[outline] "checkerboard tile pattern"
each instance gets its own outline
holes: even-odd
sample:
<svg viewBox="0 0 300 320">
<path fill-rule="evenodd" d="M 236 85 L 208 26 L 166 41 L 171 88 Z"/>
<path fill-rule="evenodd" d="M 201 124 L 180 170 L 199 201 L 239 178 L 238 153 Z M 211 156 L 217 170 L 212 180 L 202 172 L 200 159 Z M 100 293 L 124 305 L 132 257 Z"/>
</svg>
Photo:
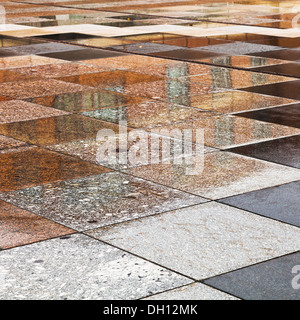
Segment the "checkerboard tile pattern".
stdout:
<svg viewBox="0 0 300 320">
<path fill-rule="evenodd" d="M 4 286 L 0 286 L 0 299 L 197 299 L 201 300 L 278 299 L 300 300 L 298 276 L 300 268 L 300 161 L 300 32 L 295 1 L 211 1 L 173 0 L 79 1 L 67 0 L 50 3 L 44 0 L 1 2 L 0 24 L 0 266 L 6 270 Z M 128 145 L 115 144 L 116 155 L 121 156 L 140 140 L 133 135 L 136 129 L 142 129 L 153 148 L 144 151 L 149 160 L 128 166 L 98 161 L 102 145 L 98 139 L 98 132 L 104 132 L 120 140 L 126 135 L 132 139 Z M 175 157 L 183 147 L 177 134 L 189 129 L 203 129 L 204 153 L 190 154 L 180 161 Z M 175 159 L 157 157 L 165 140 L 171 141 L 170 148 Z M 192 163 L 203 163 L 201 174 L 187 175 Z M 192 136 L 193 148 L 199 147 L 199 141 Z M 68 283 L 62 291 L 61 282 Z"/>
</svg>

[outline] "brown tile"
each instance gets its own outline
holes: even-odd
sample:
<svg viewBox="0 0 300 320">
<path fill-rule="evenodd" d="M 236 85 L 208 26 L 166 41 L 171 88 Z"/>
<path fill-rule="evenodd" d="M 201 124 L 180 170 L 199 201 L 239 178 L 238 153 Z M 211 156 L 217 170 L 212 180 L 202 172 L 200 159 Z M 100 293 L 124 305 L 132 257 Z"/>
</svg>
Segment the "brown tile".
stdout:
<svg viewBox="0 0 300 320">
<path fill-rule="evenodd" d="M 25 81 L 31 79 L 35 79 L 37 78 L 35 75 L 31 74 L 26 75 L 15 71 L 17 69 L 11 70 L 3 69 L 1 70 L 0 68 L 0 83 L 10 82 L 21 81 Z"/>
<path fill-rule="evenodd" d="M 58 94 L 62 93 L 82 91 L 88 89 L 86 87 L 71 83 L 67 82 L 59 81 L 51 79 L 45 80 L 34 80 L 25 82 L 21 82 L 9 83 L 0 84 L 0 95 L 1 95 L 17 99 L 22 99 L 40 96 L 44 96 Z"/>
<path fill-rule="evenodd" d="M 39 148 L 33 147 L 25 147 L 23 148 L 13 149 L 2 151 L 0 153 L 0 192 L 7 191 L 45 184 L 50 182 L 67 180 L 75 178 L 99 174 L 110 171 L 108 169 L 79 160 L 53 152 Z"/>
<path fill-rule="evenodd" d="M 56 78 L 59 80 L 65 81 L 87 86 L 94 87 L 103 88 L 121 86 L 126 86 L 135 83 L 141 83 L 155 81 L 160 79 L 159 77 L 136 73 L 124 71 L 111 71 L 107 72 L 87 74 L 75 76 Z"/>
<path fill-rule="evenodd" d="M 37 56 L 33 55 L 28 55 L 30 56 L 24 56 L 10 57 L 0 58 L 0 68 L 3 69 L 19 68 L 26 67 L 31 67 L 39 65 L 45 65 L 50 64 L 61 63 L 65 61 L 55 59 Z"/>
<path fill-rule="evenodd" d="M 34 214 L 2 201 L 0 201 L 0 220 L 1 224 L 0 233 L 0 248 L 5 249 L 28 244 L 57 237 L 71 234 L 75 232 L 73 230 L 46 219 Z"/>
<path fill-rule="evenodd" d="M 12 100 L 4 102 L 0 102 L 0 124 L 6 123 L 23 121 L 56 116 L 67 114 L 66 112 L 45 107 L 40 105 L 27 102 L 20 100 Z"/>
<path fill-rule="evenodd" d="M 0 124 L 0 134 L 33 144 L 43 146 L 75 141 L 90 139 L 95 139 L 99 130 L 106 129 L 111 129 L 118 133 L 119 126 L 114 124 L 78 115 L 71 114 L 62 116 L 19 122 L 16 123 Z"/>
<path fill-rule="evenodd" d="M 16 140 L 2 135 L 0 135 L 0 150 L 5 149 L 9 149 L 17 147 L 25 146 L 26 144 L 25 142 Z"/>
</svg>

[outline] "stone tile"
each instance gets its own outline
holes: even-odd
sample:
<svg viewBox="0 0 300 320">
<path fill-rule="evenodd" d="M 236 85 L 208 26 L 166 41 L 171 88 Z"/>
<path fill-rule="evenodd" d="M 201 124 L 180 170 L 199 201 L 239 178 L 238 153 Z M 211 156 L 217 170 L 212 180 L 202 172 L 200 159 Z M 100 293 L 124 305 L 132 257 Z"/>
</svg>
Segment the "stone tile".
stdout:
<svg viewBox="0 0 300 320">
<path fill-rule="evenodd" d="M 155 217 L 151 217 L 109 227 L 88 231 L 89 235 L 166 267 L 198 280 L 203 279 L 227 272 L 285 254 L 297 251 L 300 247 L 299 228 L 289 226 L 221 204 L 211 202 L 159 215 Z"/>
<path fill-rule="evenodd" d="M 272 108 L 252 111 L 248 112 L 239 113 L 239 116 L 254 119 L 261 121 L 269 122 L 292 127 L 300 128 L 300 104 L 299 103 L 295 104 L 285 105 L 278 107 Z M 267 96 L 263 96 L 266 100 L 267 100 Z M 271 97 L 274 98 L 276 97 Z"/>
<path fill-rule="evenodd" d="M 282 48 L 282 50 L 269 51 L 265 52 L 260 52 L 252 53 L 253 56 L 267 57 L 277 59 L 287 60 L 291 61 L 295 61 L 300 60 L 300 50 L 294 49 L 286 49 Z"/>
<path fill-rule="evenodd" d="M 51 151 L 33 147 L 26 147 L 0 151 L 0 190 L 1 192 L 29 187 L 43 184 L 55 181 L 59 181 L 83 176 L 99 174 L 110 171 L 111 170 L 98 166 L 67 156 L 62 155 Z"/>
<path fill-rule="evenodd" d="M 118 133 L 120 127 L 114 124 L 101 121 L 78 115 L 70 114 L 72 115 L 67 115 L 20 122 L 16 123 L 0 124 L 0 134 L 1 134 L 33 144 L 43 146 L 47 146 L 62 143 L 73 141 L 77 141 L 89 139 L 96 139 L 98 132 L 103 129 L 110 129 L 117 133 Z"/>
<path fill-rule="evenodd" d="M 194 283 L 189 285 L 188 285 L 181 288 L 172 290 L 143 299 L 144 300 L 165 300 L 169 301 L 180 300 L 189 300 L 191 301 L 196 300 L 200 301 L 207 300 L 238 300 L 238 299 L 221 291 L 214 289 L 201 283 Z"/>
<path fill-rule="evenodd" d="M 281 164 L 294 167 L 300 169 L 300 147 L 299 149 L 300 135 L 295 135 L 297 136 L 288 137 L 260 143 L 229 149 L 229 151 L 248 156 L 264 160 Z"/>
<path fill-rule="evenodd" d="M 36 215 L 4 202 L 0 200 L 0 219 L 1 223 L 0 238 L 0 249 L 6 249 L 36 242 L 49 239 L 74 233 L 74 231 L 70 229 L 40 217 Z"/>
<path fill-rule="evenodd" d="M 299 288 L 298 290 L 299 280 L 297 283 L 297 272 L 299 275 L 299 265 L 300 253 L 295 253 L 256 265 L 239 270 L 217 277 L 204 281 L 206 283 L 222 290 L 224 290 L 247 300 L 299 300 Z M 294 283 L 296 289 L 292 288 Z"/>
<path fill-rule="evenodd" d="M 177 164 L 162 163 L 132 168 L 127 171 L 135 176 L 187 192 L 211 199 L 218 199 L 278 185 L 299 180 L 300 174 L 298 170 L 246 157 L 239 156 L 226 152 L 214 152 L 204 154 L 204 156 L 191 157 L 187 163 Z M 188 170 L 194 169 L 196 174 L 190 175 Z"/>
<path fill-rule="evenodd" d="M 166 130 L 170 132 L 174 129 L 185 130 L 183 129 L 203 130 L 205 135 L 204 144 L 211 147 L 226 149 L 252 143 L 263 141 L 272 140 L 277 138 L 290 136 L 300 134 L 300 129 L 286 126 L 249 119 L 231 115 L 216 115 L 212 114 L 210 117 L 206 117 L 202 119 L 193 121 L 188 121 L 161 127 L 157 130 Z"/>
<path fill-rule="evenodd" d="M 112 107 L 122 107 L 120 106 L 135 104 L 140 102 L 145 101 L 145 99 L 138 97 L 131 96 L 115 92 L 108 91 L 104 90 L 92 89 L 83 91 L 59 94 L 32 98 L 26 99 L 26 101 L 69 112 L 73 113 L 77 113 L 85 111 L 98 110 L 103 108 Z"/>
<path fill-rule="evenodd" d="M 12 148 L 25 146 L 26 144 L 25 142 L 16 140 L 11 138 L 6 137 L 2 135 L 0 135 L 0 150 L 6 149 L 10 149 Z"/>
<path fill-rule="evenodd" d="M 130 300 L 137 299 L 146 295 L 157 293 L 190 283 L 188 279 L 171 272 L 163 268 L 90 238 L 83 235 L 74 235 L 46 241 L 40 243 L 14 249 L 0 253 L 0 259 L 2 268 L 7 271 L 5 275 L 5 286 L 0 293 L 1 299 L 33 300 L 37 299 L 46 300 L 95 300 L 105 300 L 109 299 L 116 300 Z M 73 277 L 76 272 L 76 278 Z"/>
<path fill-rule="evenodd" d="M 112 173 L 93 176 L 91 177 L 59 182 L 13 192 L 0 194 L 1 199 L 13 204 L 17 204 L 22 208 L 74 229 L 81 231 L 113 224 L 163 212 L 205 202 L 203 198 L 199 197 L 175 190 L 123 174 L 114 172 Z M 101 166 L 97 171 L 101 172 Z"/>
<path fill-rule="evenodd" d="M 0 94 L 11 98 L 18 99 L 23 99 L 35 97 L 52 95 L 71 92 L 76 92 L 86 90 L 91 88 L 67 82 L 60 81 L 52 79 L 44 79 L 42 80 L 38 80 L 22 81 L 11 83 L 6 83 L 0 84 Z"/>
<path fill-rule="evenodd" d="M 32 67 L 40 65 L 55 64 L 64 62 L 64 61 L 56 59 L 49 58 L 36 56 L 34 55 L 28 55 L 24 56 L 0 58 L 0 69 L 11 69 L 15 68 Z"/>
<path fill-rule="evenodd" d="M 271 218 L 277 220 L 291 224 L 300 227 L 299 200 L 300 182 L 295 182 L 293 183 L 287 184 L 276 187 L 258 191 L 244 194 L 242 195 L 224 199 L 220 202 L 227 204 Z"/>
<path fill-rule="evenodd" d="M 23 81 L 35 79 L 37 78 L 36 76 L 32 74 L 30 75 L 21 74 L 15 71 L 17 69 L 12 70 L 2 69 L 0 69 L 0 83 L 13 82 L 19 81 Z"/>
<path fill-rule="evenodd" d="M 62 115 L 67 114 L 66 112 L 45 107 L 40 105 L 27 102 L 20 100 L 9 100 L 11 101 L 0 102 L 0 124 L 15 122 L 44 118 Z"/>
<path fill-rule="evenodd" d="M 254 70 L 258 72 L 264 72 L 269 73 L 283 75 L 285 76 L 298 77 L 299 79 L 300 75 L 300 70 L 299 72 L 300 63 L 295 63 L 297 62 L 293 63 L 288 63 L 275 65 L 259 67 L 254 68 L 251 70 Z"/>
</svg>

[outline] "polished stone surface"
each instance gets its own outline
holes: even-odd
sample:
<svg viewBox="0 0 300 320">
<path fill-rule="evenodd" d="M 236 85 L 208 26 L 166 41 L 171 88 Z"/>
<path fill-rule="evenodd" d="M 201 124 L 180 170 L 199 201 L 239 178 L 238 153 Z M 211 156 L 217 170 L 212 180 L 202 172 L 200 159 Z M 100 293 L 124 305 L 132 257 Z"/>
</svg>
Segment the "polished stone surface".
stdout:
<svg viewBox="0 0 300 320">
<path fill-rule="evenodd" d="M 268 66 L 257 67 L 252 69 L 258 72 L 264 72 L 269 73 L 282 75 L 287 76 L 295 77 L 299 78 L 300 76 L 300 64 L 298 63 L 283 63 L 285 64 L 281 64 Z"/>
<path fill-rule="evenodd" d="M 297 277 L 297 273 L 299 273 L 299 268 L 295 268 L 299 265 L 300 253 L 295 253 L 256 265 L 232 272 L 228 274 L 213 278 L 204 282 L 219 289 L 235 294 L 244 299 L 249 300 L 284 300 L 288 301 L 295 300 L 299 300 L 299 294 Z M 296 289 L 293 288 L 292 283 L 294 283 Z"/>
<path fill-rule="evenodd" d="M 158 217 L 150 217 L 118 225 L 91 231 L 87 233 L 96 238 L 140 256 L 188 276 L 199 280 L 230 271 L 282 255 L 300 250 L 300 230 L 295 227 L 289 226 L 270 220 L 221 204 L 212 202 L 159 215 Z"/>
<path fill-rule="evenodd" d="M 0 198 L 13 204 L 17 203 L 22 208 L 77 230 L 81 231 L 125 221 L 149 215 L 154 215 L 163 212 L 205 202 L 205 199 L 186 193 L 175 190 L 159 185 L 123 174 L 115 172 L 107 174 L 95 175 L 91 177 L 59 182 L 54 184 L 50 184 L 8 193 L 1 193 Z M 100 166 L 97 172 L 101 172 Z"/>
<path fill-rule="evenodd" d="M 109 299 L 118 300 L 129 300 L 138 299 L 148 295 L 157 293 L 190 283 L 191 281 L 184 277 L 118 249 L 80 234 L 47 241 L 23 247 L 15 248 L 9 251 L 0 252 L 0 261 L 2 269 L 6 270 L 5 276 L 6 280 L 5 285 L 0 292 L 1 300 L 23 300 L 27 298 L 45 300 L 105 300 Z"/>
<path fill-rule="evenodd" d="M 300 200 L 299 201 L 300 184 L 298 181 L 293 183 L 287 184 L 276 187 L 258 191 L 244 194 L 242 195 L 224 199 L 220 202 L 227 204 L 271 218 L 277 220 L 291 224 L 300 227 L 300 214 L 299 210 Z"/>
</svg>

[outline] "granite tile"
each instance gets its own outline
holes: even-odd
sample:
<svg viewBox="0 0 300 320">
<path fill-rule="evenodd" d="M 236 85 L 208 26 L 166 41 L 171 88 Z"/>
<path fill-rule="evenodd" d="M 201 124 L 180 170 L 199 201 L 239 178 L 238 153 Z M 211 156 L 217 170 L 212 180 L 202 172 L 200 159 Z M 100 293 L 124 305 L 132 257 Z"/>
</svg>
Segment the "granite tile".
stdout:
<svg viewBox="0 0 300 320">
<path fill-rule="evenodd" d="M 41 80 L 20 81 L 11 83 L 4 83 L 0 84 L 0 93 L 1 95 L 16 99 L 22 99 L 59 94 L 63 93 L 83 91 L 91 88 L 68 82 L 60 81 L 52 79 L 45 79 Z"/>
<path fill-rule="evenodd" d="M 25 146 L 26 144 L 25 142 L 16 140 L 11 138 L 5 137 L 7 136 L 0 135 L 0 150 L 7 149 L 9 149 L 19 147 Z"/>
<path fill-rule="evenodd" d="M 212 202 L 155 216 L 126 223 L 90 231 L 87 234 L 125 250 L 195 279 L 200 280 L 230 271 L 299 250 L 300 244 L 299 236 L 300 232 L 298 228 L 286 225 L 234 208 L 221 204 Z"/>
<path fill-rule="evenodd" d="M 0 192 L 19 189 L 67 179 L 71 179 L 77 177 L 98 174 L 109 171 L 108 169 L 98 166 L 67 156 L 62 155 L 54 152 L 34 147 L 25 147 L 16 149 L 2 150 L 0 153 L 0 178 Z"/>
<path fill-rule="evenodd" d="M 30 74 L 29 75 L 21 74 L 18 72 L 16 72 L 17 69 L 10 70 L 4 69 L 0 69 L 0 84 L 3 83 L 20 81 L 24 81 L 28 80 L 37 79 L 37 76 Z"/>
<path fill-rule="evenodd" d="M 16 123 L 0 124 L 0 134 L 1 134 L 33 144 L 43 146 L 47 146 L 56 144 L 89 139 L 96 139 L 98 132 L 103 129 L 110 129 L 117 133 L 118 133 L 120 127 L 114 124 L 101 121 L 78 115 L 70 114 L 71 115 L 66 115 L 48 118 L 18 122 Z"/>
<path fill-rule="evenodd" d="M 195 300 L 199 301 L 208 300 L 240 300 L 236 298 L 221 291 L 212 288 L 201 283 L 195 283 L 188 285 L 178 289 L 174 289 L 163 293 L 154 295 L 150 297 L 141 300 L 163 300 L 167 301 L 184 300 L 188 300 L 192 301 Z"/>
<path fill-rule="evenodd" d="M 0 253 L 0 260 L 2 268 L 7 271 L 5 277 L 5 285 L 0 292 L 1 299 L 10 300 L 105 300 L 131 300 L 138 299 L 146 295 L 158 293 L 190 283 L 191 281 L 184 277 L 113 247 L 83 235 L 74 235 L 46 241 L 40 243 L 14 249 Z"/>
<path fill-rule="evenodd" d="M 263 161 L 237 155 L 227 152 L 213 152 L 198 156 L 189 157 L 181 164 L 163 162 L 159 164 L 152 164 L 140 167 L 132 168 L 126 171 L 135 176 L 180 190 L 211 199 L 218 199 L 278 185 L 299 180 L 300 176 L 299 170 Z M 193 175 L 189 174 L 193 169 L 196 174 Z"/>
<path fill-rule="evenodd" d="M 295 253 L 269 261 L 268 261 L 223 275 L 207 280 L 204 282 L 221 290 L 225 290 L 246 300 L 299 300 L 299 290 L 292 287 L 298 288 L 299 280 L 297 284 L 297 274 L 299 271 L 299 265 L 300 253 Z"/>
<path fill-rule="evenodd" d="M 24 56 L 12 57 L 0 58 L 0 69 L 11 69 L 15 68 L 32 67 L 36 66 L 60 63 L 64 62 L 64 61 L 56 59 L 49 58 L 36 56 L 34 55 L 26 55 Z"/>
<path fill-rule="evenodd" d="M 137 178 L 115 172 L 89 177 L 59 182 L 13 192 L 1 193 L 0 198 L 12 204 L 18 203 L 18 206 L 76 230 L 81 231 L 113 224 L 134 219 L 145 216 L 154 215 L 163 212 L 205 202 L 203 198 L 169 188 L 162 186 Z"/>
<path fill-rule="evenodd" d="M 300 169 L 300 160 L 299 156 L 300 154 L 300 150 L 299 146 L 300 136 L 296 135 L 297 136 L 288 137 L 260 143 L 229 149 L 229 151 L 240 154 L 264 160 L 281 164 L 293 167 Z"/>
<path fill-rule="evenodd" d="M 70 229 L 43 218 L 2 201 L 0 201 L 0 219 L 1 223 L 0 238 L 0 249 L 7 249 L 32 243 L 57 237 L 71 234 L 75 232 Z"/>
<path fill-rule="evenodd" d="M 31 120 L 35 119 L 44 118 L 63 115 L 68 113 L 66 112 L 45 107 L 40 105 L 27 102 L 20 100 L 9 100 L 11 101 L 0 102 L 0 124 L 15 122 Z"/>
</svg>

